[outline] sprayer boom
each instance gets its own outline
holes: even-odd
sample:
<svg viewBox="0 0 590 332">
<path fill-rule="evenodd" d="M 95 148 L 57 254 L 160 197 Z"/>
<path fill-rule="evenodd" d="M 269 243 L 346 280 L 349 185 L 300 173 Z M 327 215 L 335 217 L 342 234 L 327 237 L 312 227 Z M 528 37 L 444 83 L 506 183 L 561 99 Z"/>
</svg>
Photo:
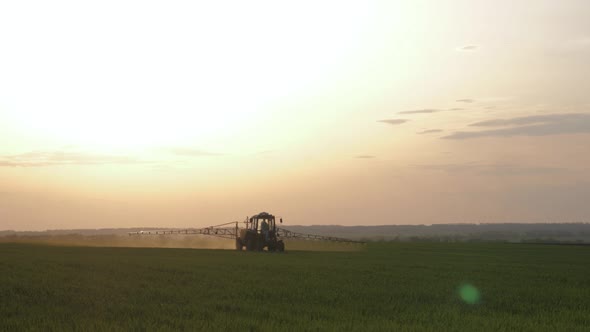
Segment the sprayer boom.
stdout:
<svg viewBox="0 0 590 332">
<path fill-rule="evenodd" d="M 206 235 L 235 240 L 237 250 L 260 251 L 265 248 L 269 251 L 284 251 L 284 244 L 283 240 L 288 239 L 326 241 L 346 243 L 363 243 L 365 242 L 352 240 L 344 238 L 300 233 L 277 227 L 274 216 L 266 212 L 262 212 L 245 220 L 246 228 L 239 228 L 238 222 L 233 222 L 197 229 L 180 229 L 148 231 L 130 232 L 129 236 L 141 236 L 150 235 L 154 236 L 175 235 Z"/>
<path fill-rule="evenodd" d="M 206 235 L 213 236 L 230 239 L 235 239 L 238 233 L 238 222 L 233 222 L 199 229 L 183 229 L 167 230 L 145 231 L 132 232 L 128 233 L 130 236 L 147 235 Z M 232 225 L 235 227 L 228 227 Z"/>
</svg>

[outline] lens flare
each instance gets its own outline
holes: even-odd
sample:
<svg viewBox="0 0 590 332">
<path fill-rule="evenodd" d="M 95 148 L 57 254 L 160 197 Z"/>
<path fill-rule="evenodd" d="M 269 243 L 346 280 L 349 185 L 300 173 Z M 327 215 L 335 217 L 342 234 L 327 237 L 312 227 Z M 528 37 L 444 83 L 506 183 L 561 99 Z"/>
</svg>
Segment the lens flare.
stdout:
<svg viewBox="0 0 590 332">
<path fill-rule="evenodd" d="M 478 289 L 474 286 L 470 284 L 463 284 L 459 289 L 459 295 L 464 302 L 468 304 L 476 304 L 479 302 L 480 298 L 480 293 Z"/>
</svg>

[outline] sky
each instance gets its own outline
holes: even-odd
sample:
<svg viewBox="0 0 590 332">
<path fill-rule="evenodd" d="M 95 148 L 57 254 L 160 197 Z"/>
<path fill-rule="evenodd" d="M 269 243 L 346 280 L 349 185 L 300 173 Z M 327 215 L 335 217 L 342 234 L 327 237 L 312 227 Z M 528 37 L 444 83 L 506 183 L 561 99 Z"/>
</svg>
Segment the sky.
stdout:
<svg viewBox="0 0 590 332">
<path fill-rule="evenodd" d="M 136 227 L 198 227 L 239 220 L 264 210 L 282 217 L 287 225 L 357 225 L 526 222 L 590 222 L 590 168 L 590 3 L 586 0 L 448 1 L 304 1 L 25 1 L 0 2 L 0 229 L 27 230 Z"/>
</svg>

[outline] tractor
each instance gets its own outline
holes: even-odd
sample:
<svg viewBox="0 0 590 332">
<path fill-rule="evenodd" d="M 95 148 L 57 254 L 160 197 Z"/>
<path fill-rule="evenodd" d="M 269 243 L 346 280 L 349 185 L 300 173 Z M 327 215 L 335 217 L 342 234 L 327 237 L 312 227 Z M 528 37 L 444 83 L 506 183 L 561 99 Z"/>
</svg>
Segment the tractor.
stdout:
<svg viewBox="0 0 590 332">
<path fill-rule="evenodd" d="M 245 220 L 246 228 L 240 228 L 238 221 L 202 228 L 162 230 L 147 231 L 129 232 L 130 236 L 141 236 L 152 235 L 156 236 L 175 235 L 201 235 L 212 236 L 234 240 L 236 249 L 240 251 L 244 250 L 244 248 L 248 251 L 262 251 L 266 248 L 270 252 L 284 252 L 285 246 L 283 239 L 287 239 L 340 242 L 343 243 L 363 243 L 365 242 L 352 240 L 344 238 L 300 233 L 277 227 L 274 216 L 266 212 L 262 212 Z M 282 218 L 278 220 L 282 223 Z"/>
<path fill-rule="evenodd" d="M 278 229 L 276 226 L 275 217 L 267 212 L 263 212 L 246 219 L 246 228 L 240 229 L 239 234 L 236 238 L 236 249 L 242 251 L 244 248 L 248 251 L 262 251 L 266 247 L 268 251 L 275 252 L 283 252 L 285 248 L 284 242 L 278 238 Z M 282 224 L 282 219 L 279 220 Z"/>
</svg>

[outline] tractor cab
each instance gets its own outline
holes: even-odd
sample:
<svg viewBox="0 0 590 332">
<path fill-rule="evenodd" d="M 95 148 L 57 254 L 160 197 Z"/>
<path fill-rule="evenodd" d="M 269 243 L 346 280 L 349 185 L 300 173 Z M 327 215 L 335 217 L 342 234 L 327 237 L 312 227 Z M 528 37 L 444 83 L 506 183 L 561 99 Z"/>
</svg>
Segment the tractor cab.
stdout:
<svg viewBox="0 0 590 332">
<path fill-rule="evenodd" d="M 245 246 L 247 250 L 251 251 L 253 250 L 262 251 L 265 247 L 269 251 L 284 251 L 284 246 L 283 241 L 278 239 L 277 234 L 276 220 L 274 215 L 265 212 L 263 212 L 246 219 L 246 229 L 240 230 L 239 236 L 236 240 L 236 247 L 239 251 Z"/>
<path fill-rule="evenodd" d="M 276 229 L 275 218 L 274 216 L 266 212 L 261 213 L 256 215 L 249 218 L 247 223 L 249 229 L 257 232 L 258 233 L 271 232 L 276 233 Z"/>
</svg>

